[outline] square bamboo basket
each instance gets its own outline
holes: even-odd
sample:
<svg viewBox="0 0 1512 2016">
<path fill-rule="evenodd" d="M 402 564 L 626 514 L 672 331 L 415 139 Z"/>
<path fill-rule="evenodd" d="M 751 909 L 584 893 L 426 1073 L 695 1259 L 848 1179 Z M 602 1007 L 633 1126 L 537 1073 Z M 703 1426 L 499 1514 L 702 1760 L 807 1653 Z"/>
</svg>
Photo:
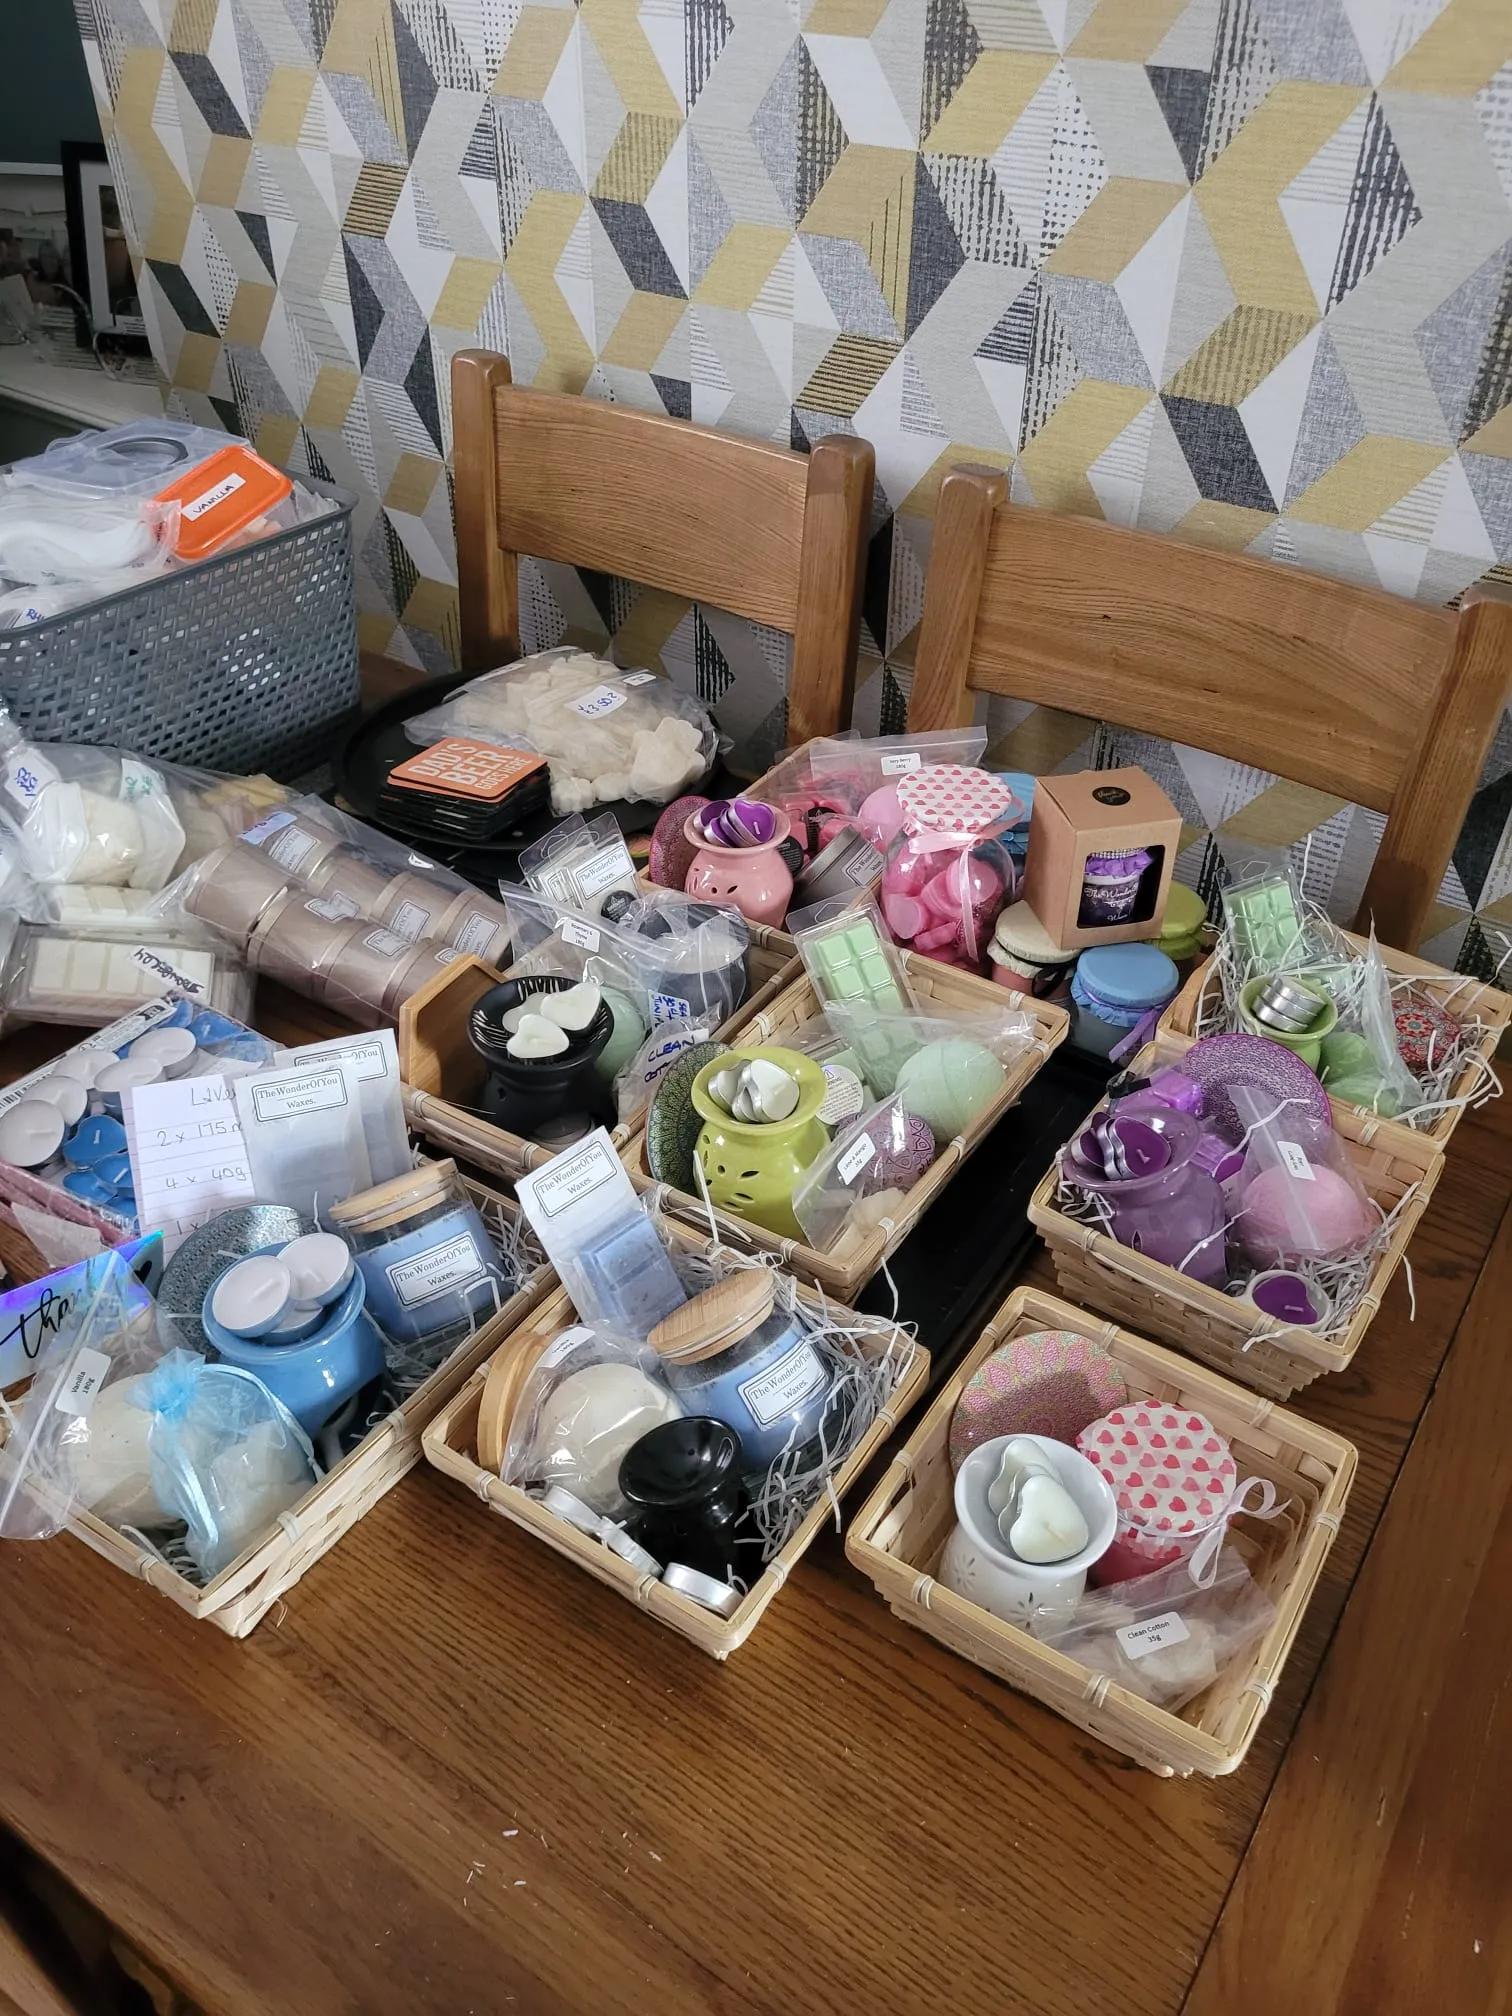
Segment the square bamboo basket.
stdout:
<svg viewBox="0 0 1512 2016">
<path fill-rule="evenodd" d="M 729 1242 L 747 1250 L 777 1253 L 792 1272 L 845 1299 L 858 1293 L 904 1240 L 958 1169 L 1013 1104 L 1069 1030 L 1069 1019 L 1063 1008 L 1007 990 L 996 983 L 912 953 L 901 954 L 909 979 L 924 1009 L 945 1015 L 1020 1010 L 1034 1023 L 1033 1041 L 1009 1071 L 1001 1092 L 964 1133 L 948 1143 L 906 1197 L 895 1219 L 862 1232 L 848 1227 L 826 1252 L 771 1232 L 734 1213 L 715 1211 L 716 1222 Z M 806 1021 L 821 1014 L 820 1000 L 806 975 L 799 975 L 766 1007 L 744 1018 L 738 1029 L 740 1043 L 781 1043 Z M 656 1185 L 666 1211 L 706 1230 L 710 1214 L 703 1200 L 667 1185 Z M 652 1183 L 643 1130 L 626 1150 L 624 1158 L 639 1183 Z"/>
<path fill-rule="evenodd" d="M 792 1570 L 832 1514 L 831 1495 L 822 1492 L 805 1519 L 728 1618 L 722 1618 L 652 1576 L 641 1576 L 628 1562 L 546 1510 L 521 1487 L 507 1484 L 477 1461 L 476 1418 L 488 1367 L 483 1364 L 423 1432 L 425 1460 L 482 1499 L 490 1510 L 526 1530 L 720 1661 L 743 1644 Z M 832 1480 L 836 1497 L 846 1491 L 922 1390 L 928 1376 L 929 1352 L 915 1342 L 905 1370 L 886 1405 Z M 512 1353 L 540 1337 L 549 1337 L 577 1319 L 567 1290 L 559 1288 L 530 1312 L 525 1322 L 495 1349 Z M 707 1252 L 708 1243 L 669 1227 L 673 1242 L 690 1251 Z M 817 1314 L 823 1307 L 836 1311 L 800 1286 L 800 1304 Z"/>
<path fill-rule="evenodd" d="M 1512 1014 L 1512 995 L 1471 977 L 1457 974 L 1393 948 L 1379 947 L 1383 963 L 1393 976 L 1409 976 L 1459 1020 L 1479 1020 L 1483 1031 L 1475 1048 L 1487 1062 L 1492 1062 Z M 1193 1039 L 1201 1033 L 1205 1010 L 1212 1019 L 1208 1034 L 1223 1026 L 1216 963 L 1210 958 L 1196 968 L 1160 1019 L 1156 1035 Z M 1376 1116 L 1335 1099 L 1334 1112 L 1355 1111 L 1368 1124 L 1365 1140 L 1400 1145 L 1403 1136 L 1444 1149 L 1466 1111 L 1464 1105 L 1450 1108 L 1422 1128 Z M 1467 1064 L 1452 1090 L 1458 1098 L 1472 1091 L 1477 1075 L 1473 1064 Z M 1364 953 L 1368 942 L 1351 933 L 1343 933 L 1349 944 Z"/>
<path fill-rule="evenodd" d="M 1395 1139 L 1384 1142 L 1377 1122 L 1350 1105 L 1335 1106 L 1335 1128 L 1371 1197 L 1388 1213 L 1406 1197 L 1391 1237 L 1345 1330 L 1327 1337 L 1289 1326 L 1279 1328 L 1258 1309 L 1117 1242 L 1110 1235 L 1067 1215 L 1056 1205 L 1057 1169 L 1054 1163 L 1031 1195 L 1028 1214 L 1049 1249 L 1059 1286 L 1082 1306 L 1105 1312 L 1274 1398 L 1285 1398 L 1324 1373 L 1345 1370 L 1358 1350 L 1441 1174 L 1444 1158 L 1435 1144 L 1409 1129 L 1395 1129 Z M 1130 1068 L 1142 1075 L 1162 1064 L 1179 1064 L 1191 1040 L 1169 1037 L 1144 1047 Z"/>
<path fill-rule="evenodd" d="M 549 1160 L 555 1151 L 496 1126 L 472 1108 L 485 1076 L 482 1063 L 471 1043 L 467 1028 L 473 1006 L 486 991 L 506 976 L 470 954 L 451 961 L 436 977 L 400 1007 L 398 1035 L 399 1062 L 409 1125 L 424 1137 L 509 1180 Z M 784 933 L 753 924 L 749 958 L 751 993 L 739 1009 L 714 1034 L 727 1039 L 765 1004 L 775 999 L 793 979 L 791 942 Z M 643 1124 L 643 1113 L 635 1122 L 619 1124 L 609 1132 L 616 1148 L 623 1151 Z"/>
<path fill-rule="evenodd" d="M 204 1586 L 197 1586 L 158 1556 L 88 1512 L 75 1510 L 66 1521 L 67 1530 L 98 1554 L 158 1590 L 193 1618 L 206 1621 L 234 1638 L 245 1637 L 293 1585 L 421 1459 L 421 1433 L 433 1416 L 556 1284 L 556 1274 L 543 1266 L 534 1278 L 456 1350 L 401 1406 L 376 1426 L 279 1521 L 279 1526 Z M 467 1186 L 487 1222 L 511 1225 L 519 1218 L 514 1201 L 471 1182 Z"/>
<path fill-rule="evenodd" d="M 1158 1775 L 1226 1775 L 1242 1763 L 1269 1704 L 1342 1517 L 1358 1460 L 1354 1445 L 1139 1337 L 1031 1287 L 1014 1290 L 887 1468 L 882 1480 L 852 1520 L 845 1542 L 848 1557 L 887 1599 L 894 1614 Z M 956 1520 L 948 1442 L 952 1414 L 969 1377 L 998 1345 L 1028 1330 L 1068 1329 L 1104 1344 L 1136 1397 L 1199 1409 L 1231 1442 L 1241 1477 L 1256 1474 L 1272 1479 L 1285 1506 L 1269 1521 L 1237 1517 L 1233 1529 L 1244 1536 L 1250 1570 L 1275 1607 L 1275 1620 L 1262 1641 L 1237 1657 L 1207 1692 L 1178 1712 L 1161 1709 L 959 1596 L 934 1580 L 940 1554 Z"/>
</svg>

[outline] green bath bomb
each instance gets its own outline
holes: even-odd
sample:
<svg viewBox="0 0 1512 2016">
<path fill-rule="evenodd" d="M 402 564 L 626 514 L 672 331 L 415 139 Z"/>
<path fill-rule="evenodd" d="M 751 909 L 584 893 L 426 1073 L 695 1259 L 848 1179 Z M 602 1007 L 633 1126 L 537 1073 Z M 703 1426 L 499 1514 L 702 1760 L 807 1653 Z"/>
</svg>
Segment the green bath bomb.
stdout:
<svg viewBox="0 0 1512 2016">
<path fill-rule="evenodd" d="M 1008 1077 L 1004 1066 L 988 1049 L 967 1038 L 948 1038 L 928 1043 L 906 1060 L 898 1072 L 895 1089 L 906 1110 L 927 1122 L 941 1144 L 966 1130 L 1000 1093 Z"/>
<path fill-rule="evenodd" d="M 604 1003 L 609 1006 L 614 1021 L 609 1039 L 596 1061 L 596 1071 L 606 1082 L 611 1082 L 618 1073 L 635 1055 L 647 1033 L 647 1027 L 639 1010 L 632 998 L 622 991 L 606 987 L 602 990 Z"/>
<path fill-rule="evenodd" d="M 1322 1041 L 1320 1075 L 1329 1093 L 1336 1098 L 1388 1118 L 1400 1110 L 1400 1099 L 1385 1086 L 1369 1042 L 1359 1033 L 1348 1031 L 1336 1031 Z"/>
</svg>

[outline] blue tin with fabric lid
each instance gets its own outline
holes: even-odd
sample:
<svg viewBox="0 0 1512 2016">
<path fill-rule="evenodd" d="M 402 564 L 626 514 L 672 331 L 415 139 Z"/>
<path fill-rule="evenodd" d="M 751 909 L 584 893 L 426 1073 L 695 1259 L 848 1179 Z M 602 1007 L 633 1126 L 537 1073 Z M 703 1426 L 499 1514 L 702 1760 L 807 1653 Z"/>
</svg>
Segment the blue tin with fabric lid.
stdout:
<svg viewBox="0 0 1512 2016">
<path fill-rule="evenodd" d="M 1126 943 L 1091 948 L 1081 953 L 1070 986 L 1076 1014 L 1071 1038 L 1078 1047 L 1106 1058 L 1148 1016 L 1158 1015 L 1177 993 L 1181 980 L 1174 962 L 1153 944 Z"/>
<path fill-rule="evenodd" d="M 1009 770 L 996 773 L 1012 794 L 1019 809 L 1019 816 L 1014 826 L 1001 836 L 1009 851 L 1017 862 L 1022 863 L 1027 853 L 1030 820 L 1037 779 L 1032 773 Z"/>
</svg>

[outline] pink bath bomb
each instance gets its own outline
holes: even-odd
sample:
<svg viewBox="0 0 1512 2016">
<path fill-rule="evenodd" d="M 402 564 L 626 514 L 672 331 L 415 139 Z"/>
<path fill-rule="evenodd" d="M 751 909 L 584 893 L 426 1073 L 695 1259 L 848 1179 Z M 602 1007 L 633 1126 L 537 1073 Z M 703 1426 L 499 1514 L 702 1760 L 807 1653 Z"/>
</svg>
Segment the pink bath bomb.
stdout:
<svg viewBox="0 0 1512 2016">
<path fill-rule="evenodd" d="M 1265 1169 L 1250 1182 L 1243 1193 L 1238 1228 L 1247 1252 L 1265 1267 L 1303 1259 L 1342 1259 L 1367 1239 L 1378 1223 L 1374 1213 L 1340 1174 L 1325 1165 L 1310 1164 L 1313 1180 L 1298 1179 L 1282 1166 Z"/>
</svg>

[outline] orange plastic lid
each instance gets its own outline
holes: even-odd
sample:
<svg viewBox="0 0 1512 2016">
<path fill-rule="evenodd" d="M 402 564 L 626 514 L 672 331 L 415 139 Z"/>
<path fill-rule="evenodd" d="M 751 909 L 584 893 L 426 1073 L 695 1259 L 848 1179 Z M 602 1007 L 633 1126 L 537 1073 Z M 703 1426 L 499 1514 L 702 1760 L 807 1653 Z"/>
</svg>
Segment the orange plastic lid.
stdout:
<svg viewBox="0 0 1512 2016">
<path fill-rule="evenodd" d="M 175 549 L 180 558 L 191 561 L 207 558 L 292 493 L 292 480 L 242 444 L 232 442 L 157 494 L 155 503 L 177 502 L 181 507 Z"/>
</svg>

